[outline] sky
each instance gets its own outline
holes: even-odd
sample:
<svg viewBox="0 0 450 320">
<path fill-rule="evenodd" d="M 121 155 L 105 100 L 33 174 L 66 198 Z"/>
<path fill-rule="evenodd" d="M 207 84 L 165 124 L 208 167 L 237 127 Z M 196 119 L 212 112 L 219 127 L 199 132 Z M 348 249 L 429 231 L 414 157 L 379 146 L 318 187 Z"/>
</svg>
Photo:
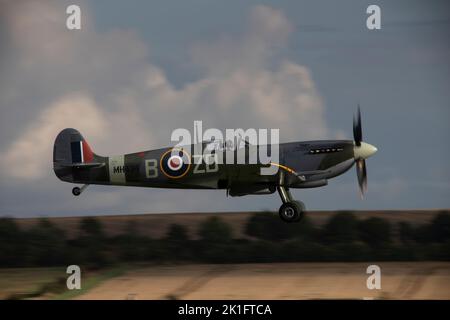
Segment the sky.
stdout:
<svg viewBox="0 0 450 320">
<path fill-rule="evenodd" d="M 79 198 L 71 195 L 72 185 L 59 181 L 52 172 L 52 150 L 54 140 L 59 131 L 67 127 L 78 128 L 97 154 L 113 155 L 170 146 L 170 133 L 177 128 L 192 129 L 194 120 L 203 120 L 203 128 L 279 128 L 281 142 L 321 139 L 352 139 L 352 115 L 361 104 L 364 141 L 377 146 L 378 152 L 368 160 L 368 191 L 364 199 L 360 198 L 354 168 L 322 188 L 293 190 L 294 198 L 304 201 L 308 210 L 434 209 L 450 207 L 449 130 L 450 108 L 450 3 L 443 1 L 219 1 L 200 0 L 180 1 L 0 1 L 0 216 L 24 217 L 146 213 L 277 210 L 281 202 L 277 194 L 227 198 L 225 191 L 172 190 L 125 187 L 90 186 Z M 371 3 L 381 7 L 381 30 L 367 30 L 367 8 Z M 66 9 L 72 3 L 81 8 L 81 30 L 68 30 Z"/>
</svg>

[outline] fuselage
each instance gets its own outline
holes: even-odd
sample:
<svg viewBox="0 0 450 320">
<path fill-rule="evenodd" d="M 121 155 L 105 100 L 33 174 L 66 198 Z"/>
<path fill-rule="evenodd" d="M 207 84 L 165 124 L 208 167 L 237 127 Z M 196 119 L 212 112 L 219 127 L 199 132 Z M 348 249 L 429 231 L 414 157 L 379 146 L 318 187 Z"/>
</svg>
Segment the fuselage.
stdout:
<svg viewBox="0 0 450 320">
<path fill-rule="evenodd" d="M 292 188 L 306 188 L 319 187 L 327 184 L 328 179 L 335 177 L 347 171 L 354 163 L 354 142 L 350 140 L 326 140 L 283 143 L 278 145 L 279 153 L 277 161 L 249 163 L 250 154 L 259 152 L 258 146 L 246 145 L 243 150 L 214 150 L 214 156 L 193 155 L 191 150 L 195 150 L 195 146 L 175 148 L 175 154 L 179 155 L 174 157 L 173 147 L 164 148 L 116 156 L 104 157 L 94 155 L 92 161 L 101 165 L 94 167 L 75 166 L 71 167 L 54 165 L 56 175 L 62 180 L 74 183 L 129 186 L 166 188 L 201 189 L 229 189 L 237 195 L 252 193 L 267 190 L 271 193 L 276 187 L 281 185 Z M 230 163 L 226 161 L 227 153 L 236 153 L 244 150 L 246 155 L 244 163 Z M 261 175 L 261 167 L 275 166 L 274 174 Z"/>
</svg>

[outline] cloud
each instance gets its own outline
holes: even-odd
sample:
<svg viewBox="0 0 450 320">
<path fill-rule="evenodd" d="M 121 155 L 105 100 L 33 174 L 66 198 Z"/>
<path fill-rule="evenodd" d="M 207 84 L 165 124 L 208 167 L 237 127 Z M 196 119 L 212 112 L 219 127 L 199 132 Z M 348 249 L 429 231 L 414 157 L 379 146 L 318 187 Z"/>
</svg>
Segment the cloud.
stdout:
<svg viewBox="0 0 450 320">
<path fill-rule="evenodd" d="M 65 28 L 65 8 L 61 5 L 52 5 L 46 1 L 22 1 L 8 6 L 7 32 L 11 54 L 7 56 L 8 67 L 1 77 L 0 102 L 2 115 L 0 133 L 3 137 L 0 141 L 1 176 L 22 180 L 38 179 L 47 183 L 49 190 L 57 188 L 51 169 L 51 154 L 54 138 L 63 127 L 73 127 L 79 129 L 97 153 L 106 155 L 131 152 L 168 145 L 172 130 L 181 127 L 191 129 L 195 120 L 203 120 L 205 128 L 279 128 L 282 140 L 300 140 L 324 138 L 328 134 L 323 115 L 323 103 L 307 68 L 295 62 L 281 58 L 282 49 L 286 48 L 293 26 L 282 12 L 267 6 L 256 6 L 249 13 L 247 26 L 240 36 L 222 35 L 215 43 L 193 43 L 191 53 L 192 64 L 201 71 L 201 76 L 177 88 L 171 84 L 162 68 L 152 62 L 146 45 L 133 30 L 96 31 L 87 6 L 81 3 L 83 22 L 81 31 L 70 31 Z"/>
<path fill-rule="evenodd" d="M 95 139 L 101 137 L 102 133 L 107 130 L 108 125 L 100 109 L 96 106 L 94 101 L 82 95 L 73 95 L 64 98 L 56 102 L 43 111 L 39 119 L 28 128 L 7 150 L 2 156 L 1 163 L 2 167 L 8 168 L 8 173 L 13 176 L 25 179 L 34 179 L 43 175 L 51 171 L 52 163 L 52 144 L 54 140 L 54 133 L 71 126 L 76 127 L 88 136 Z"/>
</svg>

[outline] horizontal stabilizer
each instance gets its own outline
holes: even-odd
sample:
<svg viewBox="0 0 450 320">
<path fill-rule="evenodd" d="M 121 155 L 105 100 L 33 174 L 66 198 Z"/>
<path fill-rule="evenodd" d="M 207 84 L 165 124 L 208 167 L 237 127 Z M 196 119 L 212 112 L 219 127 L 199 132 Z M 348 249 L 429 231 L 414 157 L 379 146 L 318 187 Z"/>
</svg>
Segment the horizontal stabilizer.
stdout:
<svg viewBox="0 0 450 320">
<path fill-rule="evenodd" d="M 105 166 L 105 163 L 69 163 L 65 164 L 65 163 L 58 164 L 63 167 L 80 168 L 99 168 Z"/>
</svg>

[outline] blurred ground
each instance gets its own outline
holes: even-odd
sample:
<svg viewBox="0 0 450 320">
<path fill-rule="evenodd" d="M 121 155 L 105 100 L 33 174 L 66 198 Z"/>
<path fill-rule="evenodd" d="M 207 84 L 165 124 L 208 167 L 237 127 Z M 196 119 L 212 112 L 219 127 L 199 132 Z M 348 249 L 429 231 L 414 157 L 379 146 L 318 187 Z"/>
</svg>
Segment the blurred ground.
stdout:
<svg viewBox="0 0 450 320">
<path fill-rule="evenodd" d="M 243 250 L 245 258 L 252 254 L 256 257 L 272 248 L 274 256 L 284 249 L 284 245 L 278 238 L 231 241 L 231 236 L 237 239 L 250 238 L 244 231 L 249 218 L 255 214 L 249 212 L 231 213 L 200 213 L 99 216 L 88 224 L 80 217 L 51 218 L 45 223 L 40 218 L 4 220 L 4 245 L 0 251 L 5 263 L 21 261 L 23 265 L 64 265 L 73 261 L 81 261 L 80 266 L 90 266 L 89 270 L 82 268 L 82 290 L 67 290 L 65 282 L 67 278 L 65 267 L 49 268 L 0 268 L 0 299 L 241 299 L 450 299 L 450 262 L 415 262 L 272 263 L 224 264 L 174 264 L 189 261 L 219 261 L 221 257 L 230 258 L 234 250 L 224 250 L 248 244 L 248 251 Z M 346 227 L 357 220 L 375 217 L 384 219 L 391 228 L 393 240 L 387 247 L 399 250 L 394 257 L 405 257 L 401 253 L 412 251 L 411 260 L 447 260 L 449 215 L 437 215 L 439 210 L 418 210 L 414 211 L 375 211 L 353 212 L 352 219 L 343 221 Z M 232 235 L 226 237 L 234 247 L 214 246 L 209 237 L 203 235 L 199 243 L 190 239 L 199 239 L 199 227 L 212 216 L 220 217 L 222 221 L 232 229 Z M 372 254 L 371 247 L 358 234 L 337 251 L 342 259 L 357 261 L 355 253 L 348 248 L 366 248 L 367 254 Z M 380 265 L 382 274 L 382 290 L 369 290 L 366 286 L 366 267 L 371 264 Z M 215 248 L 215 255 L 195 256 L 181 257 L 177 260 L 167 258 L 186 247 L 188 241 L 191 246 L 191 253 L 200 248 Z M 166 237 L 173 223 L 183 226 L 187 236 L 170 238 L 182 242 L 176 246 L 166 245 L 166 241 L 154 240 Z M 336 212 L 314 212 L 307 213 L 312 225 L 323 226 Z M 286 246 L 301 243 L 296 247 L 303 255 L 302 262 L 317 239 L 286 242 Z M 398 222 L 406 222 L 415 228 L 409 229 L 410 238 L 400 240 Z M 320 242 L 319 248 L 329 249 L 340 239 L 339 234 L 327 242 Z M 141 260 L 129 258 L 126 254 L 136 248 L 144 250 L 135 252 Z M 54 260 L 68 251 L 74 254 L 66 260 Z M 264 235 L 275 229 L 270 219 L 265 230 Z M 67 233 L 67 239 L 55 229 L 54 225 Z M 434 236 L 421 240 L 411 236 L 421 235 Z M 289 257 L 295 252 L 287 247 L 285 253 Z M 130 232 L 141 237 L 135 238 L 127 236 Z M 98 227 L 98 232 L 92 232 L 92 227 Z M 129 228 L 131 221 L 137 229 Z M 131 265 L 129 261 L 143 261 Z M 383 256 L 376 258 L 372 259 L 386 260 Z M 21 266 L 17 263 L 4 266 Z M 247 260 L 225 260 L 224 262 Z M 429 251 L 435 255 L 425 255 Z M 112 238 L 122 234 L 121 238 Z"/>
<path fill-rule="evenodd" d="M 144 235 L 151 235 L 152 238 L 158 239 L 164 237 L 170 225 L 174 223 L 184 226 L 187 230 L 189 238 L 194 239 L 198 238 L 197 230 L 200 223 L 213 216 L 219 217 L 226 223 L 232 227 L 234 238 L 247 238 L 244 232 L 246 224 L 249 218 L 257 212 L 236 212 L 208 213 L 203 213 L 144 214 L 132 215 L 126 215 L 94 216 L 103 225 L 104 229 L 108 236 L 116 236 L 123 232 L 129 222 L 135 223 L 137 234 Z M 425 224 L 432 220 L 441 210 L 381 210 L 379 211 L 352 211 L 357 219 L 364 219 L 375 217 L 385 219 L 391 223 L 395 234 L 396 224 L 403 221 L 415 225 Z M 84 217 L 52 217 L 47 219 L 65 232 L 69 238 L 75 238 L 78 233 L 80 220 Z M 322 226 L 329 218 L 337 213 L 336 211 L 310 211 L 305 214 L 315 226 Z M 27 230 L 38 224 L 41 218 L 17 218 L 16 221 L 22 229 Z"/>
<path fill-rule="evenodd" d="M 366 286 L 367 277 L 366 270 L 369 263 L 285 263 L 208 265 L 204 264 L 178 265 L 151 265 L 131 266 L 92 272 L 82 274 L 82 291 L 65 289 L 66 268 L 32 268 L 0 269 L 0 298 L 65 299 L 207 299 L 426 299 L 450 299 L 450 262 L 377 262 L 381 269 L 381 290 L 369 290 Z M 55 292 L 46 292 L 42 288 L 56 287 L 52 284 L 57 283 Z"/>
<path fill-rule="evenodd" d="M 369 263 L 279 263 L 257 264 L 205 265 L 155 266 L 140 267 L 122 275 L 105 281 L 88 292 L 77 297 L 79 299 L 450 299 L 450 263 L 432 262 L 378 262 L 382 275 L 381 290 L 369 290 L 366 286 L 367 277 L 366 270 Z"/>
<path fill-rule="evenodd" d="M 55 282 L 61 277 L 65 277 L 65 268 L 53 267 L 51 268 L 6 268 L 0 269 L 0 299 L 10 298 L 14 296 L 30 295 L 38 294 L 42 287 L 49 283 Z"/>
</svg>

